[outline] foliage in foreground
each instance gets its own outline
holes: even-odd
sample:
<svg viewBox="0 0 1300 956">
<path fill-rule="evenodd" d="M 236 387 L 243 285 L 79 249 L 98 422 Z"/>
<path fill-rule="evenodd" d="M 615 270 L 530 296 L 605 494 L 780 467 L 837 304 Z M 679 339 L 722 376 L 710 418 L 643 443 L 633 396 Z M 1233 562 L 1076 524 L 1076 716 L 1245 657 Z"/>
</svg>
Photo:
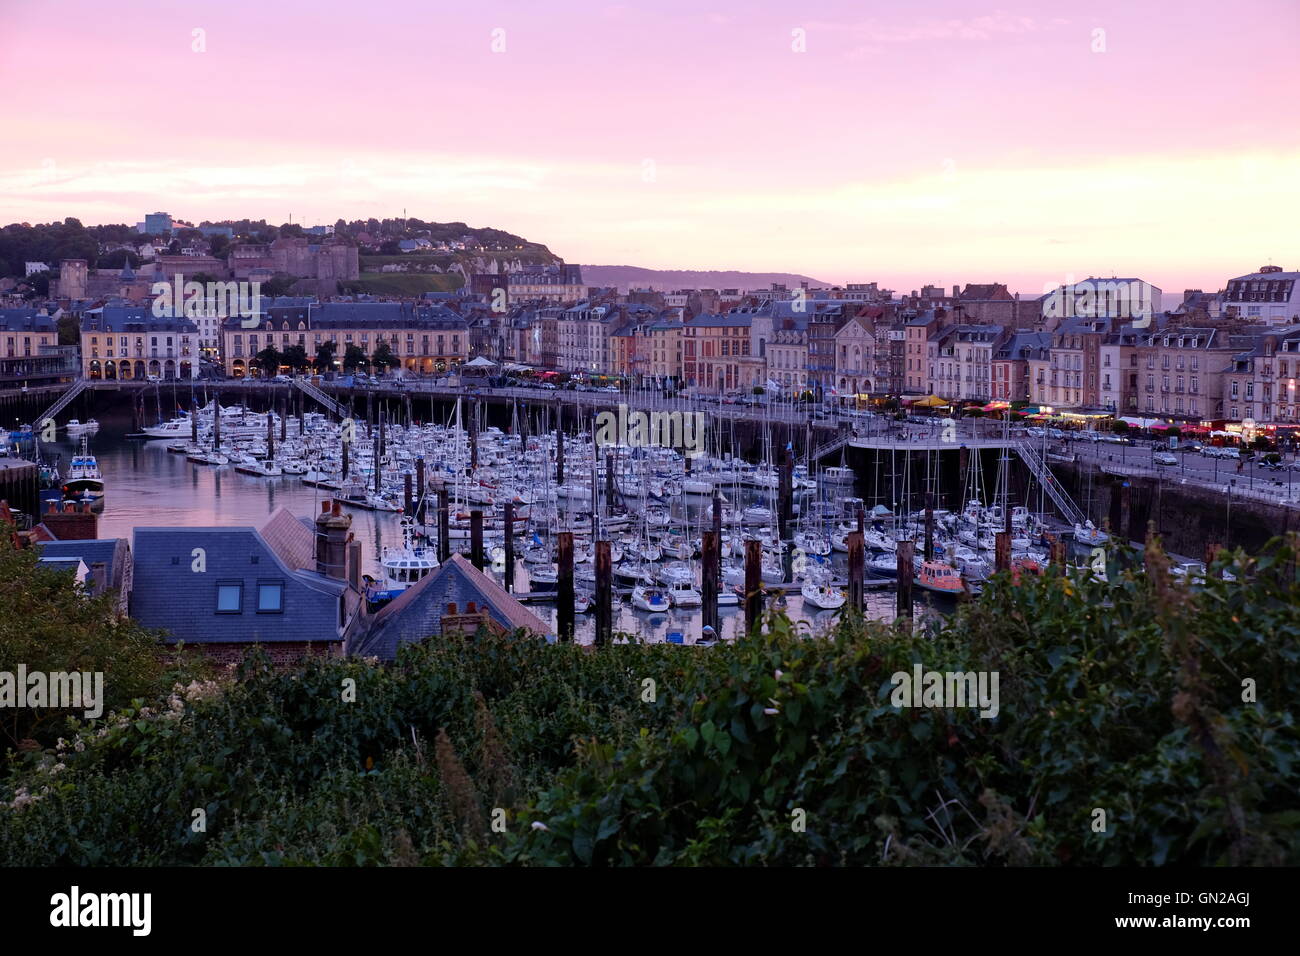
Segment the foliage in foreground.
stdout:
<svg viewBox="0 0 1300 956">
<path fill-rule="evenodd" d="M 770 864 L 1275 864 L 1300 862 L 1299 743 L 1292 709 L 1300 691 L 1300 594 L 1293 551 L 1278 541 L 1258 558 L 1233 557 L 1234 581 L 1212 580 L 1192 591 L 1170 576 L 1158 547 L 1132 572 L 1110 565 L 1110 583 L 1050 577 L 1015 585 L 1002 578 L 938 629 L 908 635 L 886 625 L 847 620 L 826 639 L 809 639 L 778 616 L 766 636 L 711 648 L 624 644 L 598 650 L 489 636 L 410 648 L 388 669 L 360 660 L 317 662 L 284 674 L 253 657 L 230 687 L 194 683 L 146 715 L 139 703 L 43 754 L 24 754 L 0 797 L 0 859 L 17 864 Z M 891 705 L 891 675 L 918 662 L 931 671 L 998 671 L 1001 713 L 985 720 L 972 710 L 898 709 Z M 343 701 L 348 680 L 355 681 L 356 702 Z M 196 810 L 202 810 L 207 830 L 195 833 Z"/>
</svg>

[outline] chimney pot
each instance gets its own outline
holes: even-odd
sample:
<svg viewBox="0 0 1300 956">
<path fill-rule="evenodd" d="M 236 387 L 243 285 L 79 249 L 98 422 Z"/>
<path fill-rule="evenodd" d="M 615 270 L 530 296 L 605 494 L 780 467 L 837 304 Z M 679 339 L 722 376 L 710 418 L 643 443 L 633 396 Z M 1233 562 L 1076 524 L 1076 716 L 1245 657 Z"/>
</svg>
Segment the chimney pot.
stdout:
<svg viewBox="0 0 1300 956">
<path fill-rule="evenodd" d="M 447 607 L 447 611 L 448 615 L 457 615 L 457 606 L 455 602 L 448 602 Z"/>
<path fill-rule="evenodd" d="M 472 601 L 467 603 L 466 614 L 472 614 L 476 613 L 476 603 Z"/>
<path fill-rule="evenodd" d="M 330 512 L 331 503 L 331 499 L 326 499 L 321 502 L 321 513 L 324 514 Z"/>
</svg>

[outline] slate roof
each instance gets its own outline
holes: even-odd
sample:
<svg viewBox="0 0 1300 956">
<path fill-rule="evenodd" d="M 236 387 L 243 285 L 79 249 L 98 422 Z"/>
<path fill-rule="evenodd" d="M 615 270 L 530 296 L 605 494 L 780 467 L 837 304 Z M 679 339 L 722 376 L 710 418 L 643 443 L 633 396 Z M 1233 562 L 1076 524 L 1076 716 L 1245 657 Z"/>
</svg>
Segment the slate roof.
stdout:
<svg viewBox="0 0 1300 956">
<path fill-rule="evenodd" d="M 31 332 L 46 332 L 53 333 L 57 331 L 55 321 L 49 315 L 38 313 L 35 308 L 20 308 L 0 309 L 0 331 Z"/>
<path fill-rule="evenodd" d="M 350 643 L 348 653 L 361 656 L 376 656 L 383 660 L 393 660 L 401 643 L 417 642 L 440 634 L 441 619 L 447 612 L 449 603 L 455 603 L 459 612 L 464 613 L 469 601 L 487 610 L 493 621 L 507 629 L 522 628 L 542 636 L 548 632 L 547 626 L 488 575 L 481 572 L 464 556 L 454 553 L 447 561 L 404 592 L 374 615 L 364 636 Z"/>
<path fill-rule="evenodd" d="M 196 643 L 255 643 L 340 641 L 354 621 L 355 600 L 344 582 L 294 567 L 281 558 L 279 549 L 284 548 L 292 557 L 294 534 L 278 512 L 268 523 L 275 547 L 253 527 L 136 527 L 134 537 L 135 568 L 130 614 L 144 626 L 168 630 L 170 639 Z M 283 613 L 257 613 L 257 586 L 259 581 L 283 581 Z M 237 582 L 243 585 L 240 613 L 216 613 L 217 583 Z M 192 570 L 195 548 L 202 548 L 207 568 L 200 573 Z M 341 598 L 344 604 L 344 629 L 339 625 Z"/>
</svg>

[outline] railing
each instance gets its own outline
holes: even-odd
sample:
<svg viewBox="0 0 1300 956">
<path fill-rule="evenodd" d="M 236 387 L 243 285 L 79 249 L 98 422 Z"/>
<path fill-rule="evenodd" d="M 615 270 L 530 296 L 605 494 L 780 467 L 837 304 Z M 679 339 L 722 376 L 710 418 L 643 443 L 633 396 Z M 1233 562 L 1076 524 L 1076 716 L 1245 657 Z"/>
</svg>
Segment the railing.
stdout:
<svg viewBox="0 0 1300 956">
<path fill-rule="evenodd" d="M 83 378 L 77 380 L 58 400 L 36 419 L 38 429 L 48 420 L 52 421 L 56 415 L 69 405 L 88 385 L 88 380 Z"/>
<path fill-rule="evenodd" d="M 1015 446 L 1017 451 L 1028 466 L 1035 477 L 1046 491 L 1067 523 L 1071 525 L 1082 524 L 1086 518 L 1067 493 L 1059 484 L 1046 463 L 1031 445 L 1022 441 L 1016 441 Z"/>
<path fill-rule="evenodd" d="M 294 379 L 294 386 L 330 411 L 341 419 L 346 416 L 346 407 L 317 388 L 304 379 Z"/>
</svg>

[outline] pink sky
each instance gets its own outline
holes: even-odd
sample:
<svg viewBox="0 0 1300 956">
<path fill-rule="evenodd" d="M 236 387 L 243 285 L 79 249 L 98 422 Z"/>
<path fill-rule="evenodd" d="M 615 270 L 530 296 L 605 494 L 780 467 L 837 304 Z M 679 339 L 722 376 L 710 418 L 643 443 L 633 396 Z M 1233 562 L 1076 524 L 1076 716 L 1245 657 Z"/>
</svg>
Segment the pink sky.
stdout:
<svg viewBox="0 0 1300 956">
<path fill-rule="evenodd" d="M 1023 292 L 1092 274 L 1140 275 L 1169 291 L 1213 287 L 1269 261 L 1300 269 L 1300 128 L 1293 106 L 1300 91 L 1300 5 L 1293 0 L 984 3 L 722 2 L 589 3 L 271 0 L 221 2 L 0 0 L 0 81 L 8 94 L 0 169 L 0 221 L 136 222 L 155 209 L 194 221 L 243 216 L 308 223 L 401 214 L 503 228 L 544 243 L 570 261 L 698 269 L 789 270 L 833 281 L 877 281 L 895 289 L 998 279 Z M 496 29 L 504 30 L 504 52 L 492 52 Z"/>
</svg>

